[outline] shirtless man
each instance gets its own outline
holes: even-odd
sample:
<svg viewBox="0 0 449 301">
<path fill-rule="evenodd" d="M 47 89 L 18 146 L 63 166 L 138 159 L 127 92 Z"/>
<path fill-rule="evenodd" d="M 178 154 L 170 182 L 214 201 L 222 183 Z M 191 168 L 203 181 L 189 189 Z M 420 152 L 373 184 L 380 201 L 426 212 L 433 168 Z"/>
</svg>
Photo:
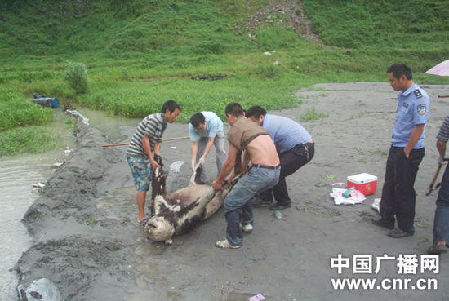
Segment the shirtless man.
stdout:
<svg viewBox="0 0 449 301">
<path fill-rule="evenodd" d="M 226 118 L 231 128 L 228 134 L 229 146 L 228 156 L 223 166 L 219 175 L 211 185 L 217 190 L 223 189 L 223 182 L 226 177 L 233 174 L 234 165 L 241 159 L 238 154 L 244 150 L 242 168 L 243 166 L 242 176 L 224 200 L 225 216 L 227 222 L 226 239 L 215 243 L 218 248 L 239 249 L 242 244 L 242 230 L 246 232 L 251 232 L 253 223 L 252 210 L 248 201 L 257 193 L 272 187 L 278 183 L 280 171 L 280 163 L 276 148 L 273 141 L 267 131 L 260 126 L 245 117 L 244 117 L 241 105 L 237 103 L 231 103 L 226 106 L 225 111 Z M 251 162 L 251 166 L 248 170 L 248 162 Z"/>
</svg>

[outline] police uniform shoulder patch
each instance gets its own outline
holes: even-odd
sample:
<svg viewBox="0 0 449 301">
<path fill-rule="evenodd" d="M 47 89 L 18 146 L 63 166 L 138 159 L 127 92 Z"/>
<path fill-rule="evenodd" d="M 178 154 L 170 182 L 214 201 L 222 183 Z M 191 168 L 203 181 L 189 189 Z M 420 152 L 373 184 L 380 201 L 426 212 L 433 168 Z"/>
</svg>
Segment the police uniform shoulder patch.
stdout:
<svg viewBox="0 0 449 301">
<path fill-rule="evenodd" d="M 423 104 L 419 104 L 417 107 L 417 113 L 421 115 L 424 115 L 426 112 L 426 106 Z"/>
<path fill-rule="evenodd" d="M 414 91 L 414 93 L 417 99 L 422 97 L 422 94 L 419 89 L 418 89 Z"/>
</svg>

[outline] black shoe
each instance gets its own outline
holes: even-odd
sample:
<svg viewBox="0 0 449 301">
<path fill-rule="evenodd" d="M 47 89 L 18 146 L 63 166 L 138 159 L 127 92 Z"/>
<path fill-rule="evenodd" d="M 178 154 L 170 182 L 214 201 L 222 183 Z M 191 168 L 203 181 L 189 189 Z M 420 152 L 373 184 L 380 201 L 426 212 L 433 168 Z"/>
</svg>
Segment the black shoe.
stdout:
<svg viewBox="0 0 449 301">
<path fill-rule="evenodd" d="M 398 228 L 396 228 L 392 230 L 388 233 L 388 237 L 389 236 L 393 238 L 401 238 L 406 237 L 413 236 L 415 231 L 413 230 L 415 229 L 411 229 L 407 231 L 404 231 Z"/>
<path fill-rule="evenodd" d="M 282 210 L 284 209 L 291 208 L 291 203 L 285 204 L 277 202 L 269 206 L 269 209 L 272 210 Z"/>
<path fill-rule="evenodd" d="M 394 220 L 391 222 L 381 218 L 382 219 L 373 219 L 371 220 L 374 225 L 392 230 L 394 227 Z"/>
</svg>

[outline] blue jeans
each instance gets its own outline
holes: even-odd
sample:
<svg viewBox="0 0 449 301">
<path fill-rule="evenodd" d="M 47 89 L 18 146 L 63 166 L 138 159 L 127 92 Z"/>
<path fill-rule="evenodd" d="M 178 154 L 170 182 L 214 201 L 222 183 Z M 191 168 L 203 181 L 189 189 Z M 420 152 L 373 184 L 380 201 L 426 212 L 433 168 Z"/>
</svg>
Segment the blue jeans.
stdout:
<svg viewBox="0 0 449 301">
<path fill-rule="evenodd" d="M 240 228 L 240 222 L 244 225 L 253 223 L 252 209 L 248 201 L 255 195 L 260 192 L 277 184 L 280 172 L 280 167 L 273 169 L 253 166 L 246 175 L 243 176 L 234 186 L 224 201 L 225 217 L 227 222 L 226 237 L 230 244 L 234 246 L 238 246 L 242 244 L 242 231 Z"/>
<path fill-rule="evenodd" d="M 436 202 L 437 206 L 435 212 L 433 230 L 433 243 L 435 244 L 440 241 L 444 241 L 449 244 L 449 202 L 439 200 Z"/>
</svg>

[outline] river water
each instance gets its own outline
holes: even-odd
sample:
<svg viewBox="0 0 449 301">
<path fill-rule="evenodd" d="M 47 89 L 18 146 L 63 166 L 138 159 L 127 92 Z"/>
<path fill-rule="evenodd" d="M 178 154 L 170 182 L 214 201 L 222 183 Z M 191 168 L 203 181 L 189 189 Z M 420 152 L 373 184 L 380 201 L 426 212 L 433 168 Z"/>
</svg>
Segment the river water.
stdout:
<svg viewBox="0 0 449 301">
<path fill-rule="evenodd" d="M 28 208 L 38 196 L 38 189 L 33 188 L 33 184 L 44 183 L 54 170 L 53 164 L 62 161 L 64 153 L 61 149 L 44 154 L 28 155 L 16 157 L 3 157 L 0 161 L 0 254 L 1 259 L 0 263 L 0 292 L 1 300 L 17 300 L 17 295 L 15 289 L 17 282 L 16 274 L 13 268 L 23 252 L 30 247 L 31 240 L 24 225 L 20 222 L 24 214 Z"/>
</svg>

